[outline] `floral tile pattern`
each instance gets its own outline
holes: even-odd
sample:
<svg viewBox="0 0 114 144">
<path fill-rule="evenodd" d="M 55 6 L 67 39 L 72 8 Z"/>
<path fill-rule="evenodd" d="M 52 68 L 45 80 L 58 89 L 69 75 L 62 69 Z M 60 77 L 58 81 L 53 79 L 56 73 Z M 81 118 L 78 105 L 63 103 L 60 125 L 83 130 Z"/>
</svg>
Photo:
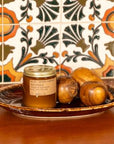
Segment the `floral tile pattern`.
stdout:
<svg viewBox="0 0 114 144">
<path fill-rule="evenodd" d="M 93 69 L 102 77 L 114 77 L 114 12 L 114 0 L 2 0 L 0 3 L 0 83 L 7 83 L 18 82 L 22 81 L 23 71 L 24 68 L 29 65 L 37 65 L 42 64 L 51 65 L 55 67 L 58 75 L 66 75 L 70 74 L 73 70 L 81 66 L 86 67 Z"/>
<path fill-rule="evenodd" d="M 59 60 L 57 60 L 59 57 L 59 28 L 56 27 L 58 26 L 52 25 L 38 25 L 32 24 L 34 25 L 20 25 L 19 29 L 17 32 L 16 36 L 8 40 L 6 41 L 8 42 L 4 42 L 4 64 L 7 68 L 7 62 L 8 58 L 10 61 L 10 65 L 12 62 L 13 69 L 16 71 L 18 71 L 22 69 L 27 65 L 34 64 L 48 64 L 48 63 L 55 66 L 58 64 Z M 56 46 L 56 50 L 55 52 L 55 48 Z"/>
<path fill-rule="evenodd" d="M 86 3 L 86 0 L 82 0 L 84 1 L 80 0 L 72 1 L 68 0 L 64 0 L 66 1 L 63 3 L 63 21 L 65 21 L 65 19 L 69 21 L 76 21 L 80 20 L 85 17 L 85 15 L 83 11 L 84 7 Z"/>
<path fill-rule="evenodd" d="M 112 36 L 111 35 L 107 36 L 105 33 L 103 28 L 101 24 L 94 24 L 96 25 L 90 24 L 82 24 L 80 25 L 73 25 L 64 27 L 63 36 L 63 44 L 67 47 L 63 47 L 62 49 L 63 53 L 65 53 L 67 54 L 62 56 L 62 62 L 64 59 L 64 64 L 67 65 L 68 65 L 71 67 L 72 64 L 72 70 L 76 68 L 76 67 L 83 66 L 87 63 L 87 67 L 91 68 L 102 67 L 103 67 L 105 62 L 106 56 L 107 55 L 111 58 L 113 59 L 114 55 L 113 56 L 114 41 Z M 104 39 L 106 39 L 105 41 L 104 43 Z M 105 75 L 100 75 L 103 76 Z M 106 24 L 105 22 L 104 24 Z M 114 62 L 113 63 L 114 65 Z"/>
<path fill-rule="evenodd" d="M 19 2 L 19 0 L 17 0 L 14 2 L 14 0 L 10 0 L 6 1 L 6 0 L 4 2 L 4 7 L 9 8 L 12 10 L 14 10 L 14 7 L 18 8 L 16 10 L 18 14 L 17 17 L 19 22 L 22 23 L 28 23 L 32 22 L 30 23 L 45 22 L 57 22 L 61 21 L 59 20 L 60 18 L 59 14 L 60 14 L 59 10 L 60 6 L 58 1 L 56 0 L 32 0 L 34 1 L 30 0 L 20 0 L 22 2 Z"/>
</svg>

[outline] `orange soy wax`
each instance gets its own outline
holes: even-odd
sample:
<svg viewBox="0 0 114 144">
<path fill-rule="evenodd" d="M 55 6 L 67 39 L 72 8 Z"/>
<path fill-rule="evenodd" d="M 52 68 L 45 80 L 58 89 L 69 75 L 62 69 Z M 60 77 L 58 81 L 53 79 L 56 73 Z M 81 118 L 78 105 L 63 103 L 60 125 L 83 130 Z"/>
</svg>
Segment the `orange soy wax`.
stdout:
<svg viewBox="0 0 114 144">
<path fill-rule="evenodd" d="M 29 66 L 24 69 L 23 80 L 24 95 L 23 98 L 23 104 L 26 106 L 41 108 L 52 108 L 56 106 L 57 93 L 56 90 L 56 71 L 54 67 L 45 65 L 37 65 L 33 66 Z"/>
</svg>

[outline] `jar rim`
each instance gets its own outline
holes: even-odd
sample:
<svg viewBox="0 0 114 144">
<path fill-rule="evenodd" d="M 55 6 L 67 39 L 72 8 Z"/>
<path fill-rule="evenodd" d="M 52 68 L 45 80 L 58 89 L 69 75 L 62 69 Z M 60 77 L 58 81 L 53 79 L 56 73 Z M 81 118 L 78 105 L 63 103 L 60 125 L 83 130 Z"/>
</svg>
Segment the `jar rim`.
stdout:
<svg viewBox="0 0 114 144">
<path fill-rule="evenodd" d="M 25 76 L 34 77 L 49 77 L 55 75 L 56 75 L 56 70 L 53 66 L 45 65 L 31 65 L 33 66 L 28 66 L 24 68 L 24 74 Z"/>
</svg>

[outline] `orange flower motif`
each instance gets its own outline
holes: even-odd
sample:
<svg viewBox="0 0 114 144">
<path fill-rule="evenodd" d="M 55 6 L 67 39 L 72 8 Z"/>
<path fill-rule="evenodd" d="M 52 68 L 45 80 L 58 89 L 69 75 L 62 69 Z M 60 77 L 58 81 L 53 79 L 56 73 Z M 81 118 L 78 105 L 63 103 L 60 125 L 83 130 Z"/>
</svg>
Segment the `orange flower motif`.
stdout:
<svg viewBox="0 0 114 144">
<path fill-rule="evenodd" d="M 59 53 L 57 52 L 53 52 L 53 56 L 56 58 L 60 57 L 59 56 Z"/>
<path fill-rule="evenodd" d="M 58 65 L 54 68 L 56 68 L 57 76 L 57 77 L 60 76 L 69 75 L 72 71 L 73 70 L 69 67 L 62 64 L 60 65 Z"/>
<path fill-rule="evenodd" d="M 28 24 L 27 29 L 30 31 L 28 32 L 32 32 L 33 31 L 33 27 L 29 25 Z"/>
<path fill-rule="evenodd" d="M 93 30 L 91 29 L 94 28 L 94 24 L 90 24 L 88 27 L 89 30 Z"/>
<path fill-rule="evenodd" d="M 109 9 L 106 11 L 102 20 L 102 22 L 103 20 L 102 25 L 104 29 L 104 32 L 114 38 L 114 7 L 110 8 L 112 9 Z"/>
<path fill-rule="evenodd" d="M 23 75 L 23 73 L 22 72 L 18 72 L 14 70 L 13 65 L 13 59 L 5 65 L 3 66 L 4 70 L 3 72 L 4 76 L 4 82 L 16 82 L 20 81 Z M 2 78 L 2 65 L 0 68 L 0 74 Z"/>
<path fill-rule="evenodd" d="M 63 58 L 64 57 L 68 54 L 68 51 L 63 51 L 62 54 Z"/>
<path fill-rule="evenodd" d="M 93 21 L 95 20 L 95 17 L 94 16 L 90 14 L 89 17 L 90 20 Z"/>
<path fill-rule="evenodd" d="M 30 15 L 26 20 L 27 22 L 31 22 L 33 19 L 32 15 L 31 17 Z"/>
<path fill-rule="evenodd" d="M 19 23 L 14 12 L 4 7 L 3 8 L 3 16 L 2 13 L 2 8 L 0 8 L 0 24 L 4 24 L 3 25 L 3 28 L 2 25 L 0 27 L 0 42 L 4 40 L 5 41 L 9 39 L 10 38 L 14 37 L 16 33 L 18 28 L 19 28 Z M 4 32 L 3 37 L 2 39 L 2 30 Z"/>
</svg>

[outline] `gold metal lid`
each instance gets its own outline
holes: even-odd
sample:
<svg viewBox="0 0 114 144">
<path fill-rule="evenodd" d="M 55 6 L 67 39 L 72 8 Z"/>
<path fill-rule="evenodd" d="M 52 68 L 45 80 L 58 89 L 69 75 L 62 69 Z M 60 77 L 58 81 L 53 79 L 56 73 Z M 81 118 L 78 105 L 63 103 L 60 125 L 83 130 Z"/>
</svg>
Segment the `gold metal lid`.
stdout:
<svg viewBox="0 0 114 144">
<path fill-rule="evenodd" d="M 56 69 L 54 67 L 47 65 L 35 65 L 33 66 L 29 66 L 24 69 L 24 75 L 31 77 L 48 77 L 52 76 L 56 74 Z"/>
</svg>

